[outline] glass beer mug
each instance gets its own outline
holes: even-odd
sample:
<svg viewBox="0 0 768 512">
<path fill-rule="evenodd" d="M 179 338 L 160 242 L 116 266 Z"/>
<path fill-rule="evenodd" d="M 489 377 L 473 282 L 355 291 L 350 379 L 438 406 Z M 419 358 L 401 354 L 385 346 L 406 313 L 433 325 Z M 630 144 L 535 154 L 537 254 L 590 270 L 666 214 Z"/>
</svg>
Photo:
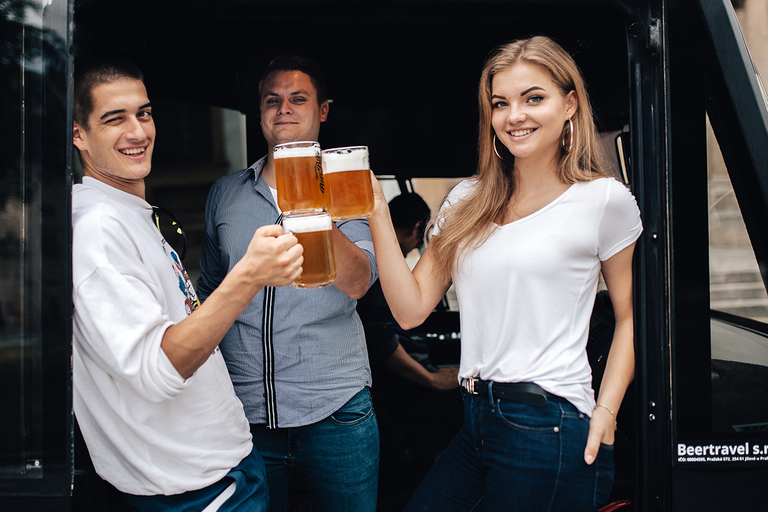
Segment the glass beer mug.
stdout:
<svg viewBox="0 0 768 512">
<path fill-rule="evenodd" d="M 320 154 L 320 146 L 317 142 L 303 141 L 279 144 L 274 147 L 273 152 L 275 164 L 278 205 L 285 216 L 297 213 L 320 212 L 324 209 L 323 176 Z"/>
<path fill-rule="evenodd" d="M 304 251 L 303 272 L 292 285 L 297 288 L 319 288 L 332 284 L 337 274 L 334 247 L 332 237 L 332 219 L 325 211 L 320 213 L 312 213 L 283 216 L 283 226 L 284 230 L 296 236 Z"/>
<path fill-rule="evenodd" d="M 356 146 L 328 149 L 321 152 L 325 191 L 325 208 L 335 221 L 368 218 L 372 213 L 374 202 L 370 176 L 369 154 L 367 146 Z"/>
</svg>

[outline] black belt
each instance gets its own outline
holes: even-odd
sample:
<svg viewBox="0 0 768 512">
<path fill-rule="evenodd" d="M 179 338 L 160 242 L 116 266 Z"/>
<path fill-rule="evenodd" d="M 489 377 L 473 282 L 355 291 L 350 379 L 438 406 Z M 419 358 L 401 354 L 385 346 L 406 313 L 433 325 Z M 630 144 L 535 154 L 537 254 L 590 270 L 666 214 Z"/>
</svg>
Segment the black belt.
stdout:
<svg viewBox="0 0 768 512">
<path fill-rule="evenodd" d="M 508 400 L 535 406 L 542 407 L 547 404 L 548 400 L 563 401 L 563 398 L 548 392 L 536 384 L 532 383 L 508 383 L 485 381 L 474 378 L 462 379 L 462 386 L 468 393 L 483 396 L 488 396 L 488 391 L 490 386 L 494 398 Z"/>
</svg>

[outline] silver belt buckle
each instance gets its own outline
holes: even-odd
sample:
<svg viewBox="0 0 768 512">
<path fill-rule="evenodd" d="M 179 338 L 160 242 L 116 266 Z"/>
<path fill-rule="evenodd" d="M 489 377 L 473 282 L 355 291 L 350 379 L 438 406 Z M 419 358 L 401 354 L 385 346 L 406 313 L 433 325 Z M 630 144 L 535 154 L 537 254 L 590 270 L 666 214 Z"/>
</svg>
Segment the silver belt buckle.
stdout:
<svg viewBox="0 0 768 512">
<path fill-rule="evenodd" d="M 474 386 L 475 382 L 479 381 L 481 379 L 477 379 L 473 377 L 469 378 L 466 378 L 464 383 L 464 387 L 468 393 L 476 395 L 479 394 L 475 391 Z"/>
</svg>

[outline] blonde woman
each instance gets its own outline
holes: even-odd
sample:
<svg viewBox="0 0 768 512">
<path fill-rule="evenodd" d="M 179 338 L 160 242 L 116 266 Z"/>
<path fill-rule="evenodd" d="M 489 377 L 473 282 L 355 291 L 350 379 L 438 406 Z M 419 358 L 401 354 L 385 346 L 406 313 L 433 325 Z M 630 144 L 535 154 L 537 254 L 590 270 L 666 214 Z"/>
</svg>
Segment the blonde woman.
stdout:
<svg viewBox="0 0 768 512">
<path fill-rule="evenodd" d="M 461 319 L 462 351 L 459 375 L 465 399 L 464 426 L 413 495 L 407 511 L 594 511 L 607 500 L 613 481 L 613 447 L 616 416 L 634 370 L 632 284 L 632 252 L 643 227 L 635 200 L 624 185 L 608 175 L 602 167 L 591 109 L 582 78 L 572 58 L 558 44 L 543 36 L 504 44 L 491 53 L 483 69 L 479 90 L 480 122 L 478 171 L 450 192 L 435 222 L 432 241 L 411 274 L 398 248 L 385 199 L 376 183 L 376 207 L 370 221 L 383 292 L 398 323 L 407 330 L 423 322 L 453 282 L 457 292 Z M 613 303 L 617 327 L 597 403 L 594 396 L 586 348 L 590 315 L 601 271 Z"/>
</svg>

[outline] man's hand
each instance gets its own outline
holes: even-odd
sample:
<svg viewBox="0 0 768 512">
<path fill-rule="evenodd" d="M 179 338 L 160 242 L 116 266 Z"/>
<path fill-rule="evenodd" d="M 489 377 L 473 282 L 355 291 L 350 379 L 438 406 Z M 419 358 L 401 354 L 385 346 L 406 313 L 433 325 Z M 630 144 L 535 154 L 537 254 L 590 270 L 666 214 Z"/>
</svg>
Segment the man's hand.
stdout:
<svg viewBox="0 0 768 512">
<path fill-rule="evenodd" d="M 200 307 L 185 319 L 167 329 L 162 340 L 162 347 L 171 362 L 183 378 L 188 378 L 206 361 L 233 323 L 263 286 L 284 286 L 294 281 L 302 273 L 303 249 L 295 236 L 283 234 L 283 228 L 274 224 L 257 229 L 244 256 Z"/>
<path fill-rule="evenodd" d="M 402 346 L 398 343 L 397 347 L 393 353 L 384 361 L 384 366 L 394 374 L 409 380 L 423 387 L 437 391 L 444 391 L 458 388 L 459 384 L 458 377 L 458 367 L 447 367 L 438 369 L 435 373 L 430 372 L 408 354 Z"/>
<path fill-rule="evenodd" d="M 303 248 L 296 237 L 283 232 L 283 228 L 277 225 L 267 225 L 257 229 L 241 261 L 243 268 L 243 277 L 255 285 L 280 287 L 291 283 L 299 277 L 302 271 L 303 257 Z"/>
<path fill-rule="evenodd" d="M 460 368 L 456 367 L 443 367 L 445 368 L 440 368 L 435 372 L 430 373 L 429 384 L 430 388 L 437 391 L 443 391 L 455 389 L 459 387 L 458 373 Z"/>
</svg>

